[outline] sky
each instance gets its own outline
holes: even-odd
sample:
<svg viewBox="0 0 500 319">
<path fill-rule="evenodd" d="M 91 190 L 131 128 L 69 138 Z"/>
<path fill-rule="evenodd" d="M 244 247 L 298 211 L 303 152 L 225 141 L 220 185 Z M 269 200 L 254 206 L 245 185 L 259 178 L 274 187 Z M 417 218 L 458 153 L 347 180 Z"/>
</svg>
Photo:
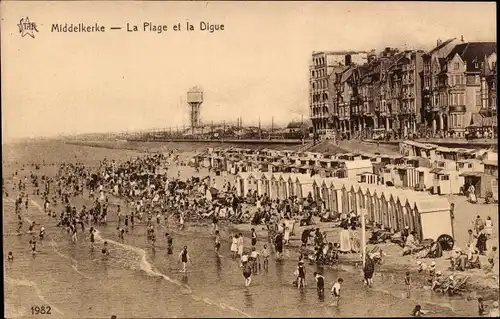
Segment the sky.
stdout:
<svg viewBox="0 0 500 319">
<path fill-rule="evenodd" d="M 1 24 L 2 128 L 4 141 L 14 138 L 39 137 L 96 132 L 114 132 L 188 125 L 189 119 L 186 93 L 192 86 L 199 86 L 204 91 L 204 101 L 201 107 L 201 122 L 235 121 L 241 116 L 244 124 L 271 123 L 282 124 L 308 116 L 308 68 L 312 51 L 331 50 L 379 50 L 388 47 L 432 49 L 437 40 L 463 36 L 465 41 L 496 41 L 496 3 L 475 3 L 325 2 L 91 2 L 56 1 L 52 2 L 4 1 L 0 4 Z M 105 33 L 51 33 L 51 26 L 56 23 L 91 24 L 97 23 L 106 27 Z M 167 25 L 168 30 L 160 34 L 153 32 L 128 32 L 124 29 L 110 31 L 111 26 L 139 25 L 140 31 L 144 22 Z M 27 17 L 37 25 L 38 32 L 22 37 L 18 25 L 22 17 Z M 199 30 L 200 21 L 224 25 L 224 30 L 212 33 Z M 185 31 L 187 21 L 194 25 L 195 31 Z M 171 27 L 179 22 L 184 30 L 174 31 Z"/>
</svg>

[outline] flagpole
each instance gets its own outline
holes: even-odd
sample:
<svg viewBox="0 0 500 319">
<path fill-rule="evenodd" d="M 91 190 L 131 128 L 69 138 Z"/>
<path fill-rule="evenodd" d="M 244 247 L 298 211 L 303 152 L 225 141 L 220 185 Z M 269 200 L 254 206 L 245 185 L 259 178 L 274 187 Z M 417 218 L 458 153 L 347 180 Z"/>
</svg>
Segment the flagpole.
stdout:
<svg viewBox="0 0 500 319">
<path fill-rule="evenodd" d="M 365 214 L 365 209 L 361 209 L 361 226 L 362 230 L 361 234 L 362 254 L 363 268 L 365 267 L 366 261 L 366 241 Z"/>
</svg>

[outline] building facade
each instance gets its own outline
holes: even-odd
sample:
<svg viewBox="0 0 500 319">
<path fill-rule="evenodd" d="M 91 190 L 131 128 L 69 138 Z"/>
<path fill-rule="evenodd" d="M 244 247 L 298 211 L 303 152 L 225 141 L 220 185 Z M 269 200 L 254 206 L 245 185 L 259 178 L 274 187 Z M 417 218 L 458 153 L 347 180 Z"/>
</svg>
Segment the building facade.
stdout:
<svg viewBox="0 0 500 319">
<path fill-rule="evenodd" d="M 315 133 L 323 135 L 334 129 L 334 124 L 332 120 L 333 110 L 333 102 L 337 92 L 334 84 L 336 79 L 336 74 L 343 71 L 349 65 L 366 63 L 367 59 L 367 52 L 342 52 L 324 51 L 322 52 L 313 52 L 310 65 L 309 88 L 309 104 L 310 116 Z"/>
<path fill-rule="evenodd" d="M 474 121 L 477 115 L 492 116 L 494 110 L 496 115 L 496 97 L 492 98 L 488 83 L 496 82 L 493 75 L 496 71 L 496 42 L 470 42 L 457 44 L 445 58 L 440 61 L 439 66 L 440 70 L 437 76 L 438 105 L 440 110 L 437 114 L 440 130 L 439 134 L 446 137 L 465 137 L 468 128 Z M 493 96 L 496 96 L 496 87 L 493 91 Z"/>
<path fill-rule="evenodd" d="M 401 52 L 397 49 L 387 48 L 378 55 L 373 52 L 321 52 L 313 53 L 310 74 L 310 112 L 314 131 L 320 135 L 326 134 L 331 131 L 348 138 L 356 137 L 371 138 L 376 133 L 402 138 L 408 138 L 417 133 L 438 135 L 442 137 L 465 137 L 471 124 L 481 127 L 488 126 L 491 133 L 496 132 L 496 42 L 457 42 L 454 38 L 444 41 L 438 40 L 436 47 L 428 52 L 420 50 L 406 50 Z"/>
<path fill-rule="evenodd" d="M 423 61 L 424 65 L 423 70 L 423 107 L 422 114 L 424 121 L 432 130 L 433 134 L 443 130 L 443 115 L 446 111 L 445 108 L 441 108 L 439 104 L 438 73 L 440 73 L 445 59 L 454 47 L 456 38 L 445 40 L 444 42 L 438 39 L 436 47 L 423 55 Z"/>
<path fill-rule="evenodd" d="M 381 130 L 404 136 L 417 130 L 417 124 L 421 122 L 421 108 L 422 102 L 420 77 L 423 67 L 423 51 L 408 51 L 400 52 L 395 49 L 387 48 L 378 56 L 373 52 L 368 53 L 366 61 L 363 65 L 351 63 L 342 69 L 334 70 L 330 77 L 333 88 L 332 110 L 328 128 L 333 129 L 336 133 L 349 138 L 354 137 L 370 137 L 374 131 Z"/>
</svg>

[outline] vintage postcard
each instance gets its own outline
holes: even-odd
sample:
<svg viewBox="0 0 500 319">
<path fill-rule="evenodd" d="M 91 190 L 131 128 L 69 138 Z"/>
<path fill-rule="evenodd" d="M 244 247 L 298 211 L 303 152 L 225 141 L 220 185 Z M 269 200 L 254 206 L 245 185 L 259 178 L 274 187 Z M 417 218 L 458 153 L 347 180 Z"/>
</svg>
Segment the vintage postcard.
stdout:
<svg viewBox="0 0 500 319">
<path fill-rule="evenodd" d="M 4 291 L 4 318 L 21 318 L 385 317 L 456 316 L 499 316 L 497 60 L 496 2 L 326 2 L 111 1 L 4 1 L 0 4 L 1 30 L 2 179 Z"/>
</svg>

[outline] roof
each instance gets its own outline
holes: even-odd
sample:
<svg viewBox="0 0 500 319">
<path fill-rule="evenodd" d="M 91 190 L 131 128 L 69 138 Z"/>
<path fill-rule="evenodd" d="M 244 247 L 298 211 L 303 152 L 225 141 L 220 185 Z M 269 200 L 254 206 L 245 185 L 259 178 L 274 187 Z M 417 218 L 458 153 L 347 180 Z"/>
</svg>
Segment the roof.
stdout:
<svg viewBox="0 0 500 319">
<path fill-rule="evenodd" d="M 341 83 L 347 82 L 346 81 L 352 76 L 353 70 L 352 66 L 351 68 L 347 69 L 342 72 L 341 81 L 340 79 Z"/>
<path fill-rule="evenodd" d="M 483 164 L 488 165 L 498 166 L 498 160 L 483 160 Z"/>
<path fill-rule="evenodd" d="M 425 213 L 429 213 L 441 211 L 445 211 L 450 210 L 451 206 L 449 202 L 446 198 L 433 196 L 432 198 L 419 200 L 415 201 L 415 207 L 418 211 L 421 214 Z"/>
<path fill-rule="evenodd" d="M 188 92 L 189 93 L 203 93 L 203 92 L 199 87 L 195 86 L 196 87 L 192 87 Z"/>
<path fill-rule="evenodd" d="M 436 146 L 431 144 L 427 144 L 416 142 L 417 141 L 406 140 L 401 143 L 417 147 L 419 148 L 428 149 L 428 150 L 431 149 L 435 148 Z"/>
<path fill-rule="evenodd" d="M 372 167 L 372 164 L 370 160 L 356 160 L 350 161 L 346 160 L 344 162 L 346 169 L 350 170 L 351 169 L 356 169 L 363 168 Z"/>
<path fill-rule="evenodd" d="M 480 114 L 476 113 L 472 113 L 472 122 L 471 127 L 487 127 L 496 126 L 497 124 L 497 120 L 496 116 L 486 117 L 484 117 Z"/>
<path fill-rule="evenodd" d="M 480 72 L 482 71 L 480 63 L 484 61 L 484 57 L 490 55 L 496 51 L 496 42 L 469 42 L 467 43 L 463 43 L 455 46 L 452 50 L 447 57 L 447 61 L 451 59 L 457 54 L 467 63 L 467 72 Z"/>
<path fill-rule="evenodd" d="M 464 172 L 459 175 L 460 176 L 469 176 L 480 177 L 485 173 L 477 172 Z"/>
<path fill-rule="evenodd" d="M 453 39 L 449 39 L 443 42 L 425 54 L 427 55 L 431 55 L 436 52 L 443 48 L 447 45 L 449 44 L 457 38 L 451 38 Z"/>
<path fill-rule="evenodd" d="M 431 170 L 430 173 L 438 174 L 439 173 L 444 170 L 439 168 L 435 168 Z"/>
</svg>

